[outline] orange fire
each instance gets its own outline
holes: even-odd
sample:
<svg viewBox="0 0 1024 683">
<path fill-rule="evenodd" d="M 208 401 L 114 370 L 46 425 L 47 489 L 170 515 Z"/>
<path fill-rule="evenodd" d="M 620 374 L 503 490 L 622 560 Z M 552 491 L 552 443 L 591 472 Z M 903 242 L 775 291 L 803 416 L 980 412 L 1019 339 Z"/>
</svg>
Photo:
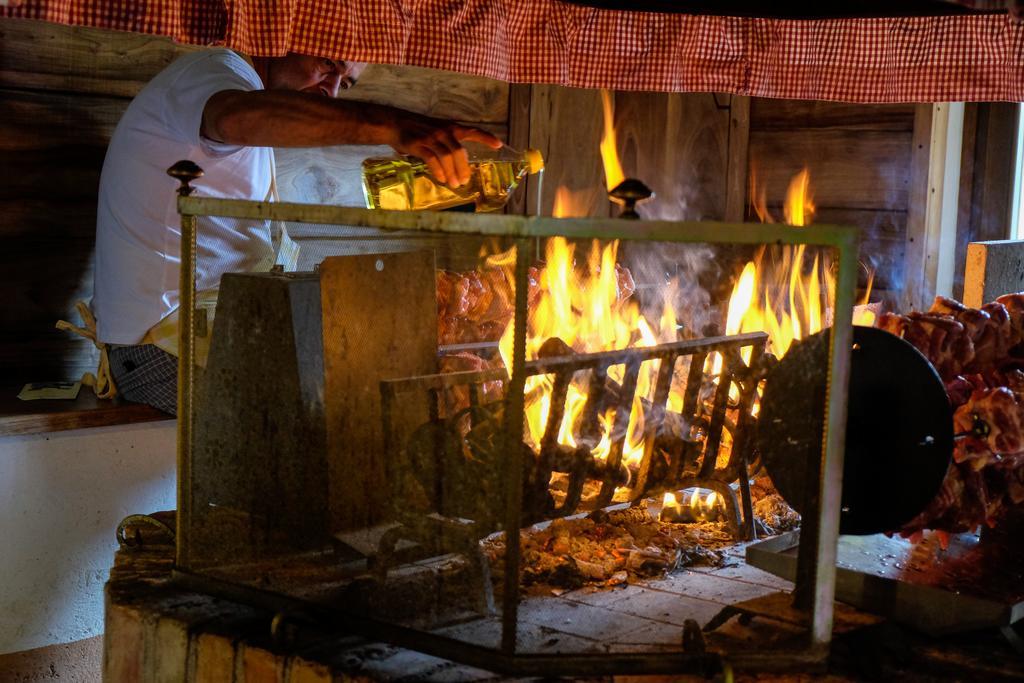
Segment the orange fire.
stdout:
<svg viewBox="0 0 1024 683">
<path fill-rule="evenodd" d="M 536 358 L 541 346 L 550 339 L 558 338 L 574 351 L 580 353 L 652 346 L 677 339 L 677 320 L 672 302 L 675 295 L 675 282 L 664 288 L 660 319 L 650 320 L 642 314 L 637 301 L 620 297 L 617 269 L 618 241 L 603 245 L 595 239 L 586 254 L 578 253 L 583 248 L 562 238 L 551 238 L 545 246 L 545 266 L 539 275 L 539 297 L 531 309 L 528 324 L 526 358 Z M 643 453 L 643 399 L 652 400 L 658 368 L 657 360 L 642 363 L 623 450 L 624 463 L 638 463 Z M 552 375 L 528 377 L 525 389 L 527 434 L 534 447 L 540 444 L 551 408 Z M 616 147 L 611 94 L 602 90 L 604 110 L 604 135 L 600 145 L 608 189 L 617 186 L 624 178 Z M 568 389 L 563 420 L 559 427 L 558 442 L 575 448 L 574 429 L 586 404 L 586 387 L 573 383 Z M 588 191 L 573 192 L 560 186 L 555 193 L 553 215 L 558 218 L 586 214 L 590 196 Z M 607 414 L 599 415 L 600 442 L 591 450 L 597 458 L 605 458 L 610 450 L 614 411 L 610 409 Z M 511 367 L 513 328 L 509 325 L 499 345 L 506 367 Z M 626 368 L 620 365 L 610 367 L 607 374 L 612 381 L 622 382 Z"/>
<path fill-rule="evenodd" d="M 537 358 L 541 345 L 556 337 L 577 353 L 644 347 L 676 340 L 676 319 L 671 306 L 667 302 L 658 321 L 650 321 L 642 314 L 636 300 L 620 298 L 616 270 L 618 241 L 603 246 L 594 239 L 581 268 L 576 259 L 577 247 L 563 238 L 556 237 L 548 240 L 545 251 L 545 266 L 539 276 L 539 297 L 529 313 L 526 358 Z M 625 463 L 638 462 L 642 455 L 643 411 L 641 398 L 652 399 L 659 361 L 650 361 L 642 364 L 623 451 Z M 548 375 L 528 377 L 525 389 L 527 400 L 526 411 L 528 436 L 534 447 L 539 445 L 547 423 L 554 378 Z M 559 429 L 558 442 L 571 447 L 578 446 L 572 433 L 586 402 L 586 388 L 572 384 L 568 389 L 565 413 Z M 599 416 L 601 439 L 593 451 L 597 457 L 604 457 L 609 451 L 614 412 Z M 498 345 L 506 367 L 511 367 L 513 328 L 510 324 Z M 609 367 L 607 376 L 618 383 L 624 379 L 624 366 Z"/>
<path fill-rule="evenodd" d="M 609 192 L 623 181 L 625 176 L 618 157 L 614 124 L 614 113 L 611 93 L 607 90 L 602 90 L 601 94 L 604 119 L 603 134 L 600 144 L 600 151 L 604 165 L 607 189 Z"/>
<path fill-rule="evenodd" d="M 726 330 L 727 335 L 764 330 L 769 336 L 769 350 L 779 357 L 783 356 L 794 342 L 822 330 L 831 320 L 834 292 L 834 276 L 821 254 L 808 252 L 804 245 L 769 249 L 762 246 L 753 260 L 747 263 L 733 290 L 729 303 Z M 805 226 L 811 222 L 815 209 L 810 191 L 809 171 L 805 168 L 790 181 L 784 208 L 786 223 L 795 226 Z M 764 186 L 756 186 L 756 173 L 751 171 L 751 193 L 754 213 L 764 222 L 774 222 L 765 202 L 766 192 Z M 868 325 L 874 322 L 874 312 L 864 309 L 855 313 L 854 323 Z M 873 277 L 870 272 L 867 290 L 862 303 L 867 303 Z"/>
<path fill-rule="evenodd" d="M 652 346 L 678 340 L 678 330 L 675 306 L 677 281 L 664 288 L 659 320 L 643 314 L 636 299 L 620 297 L 617 273 L 618 241 L 603 245 L 595 239 L 588 247 L 555 236 L 545 243 L 544 267 L 538 274 L 538 288 L 527 319 L 526 360 L 537 358 L 542 346 L 551 339 L 562 340 L 570 354 Z M 754 331 L 768 332 L 771 351 L 781 357 L 795 340 L 823 329 L 830 320 L 834 284 L 832 274 L 820 254 L 798 247 L 763 249 L 746 265 L 730 297 L 724 333 L 730 335 Z M 642 364 L 628 423 L 622 458 L 627 465 L 639 463 L 643 452 L 643 399 L 652 400 L 659 361 L 653 360 Z M 552 407 L 553 375 L 528 376 L 525 387 L 526 439 L 538 451 Z M 570 447 L 578 447 L 579 422 L 587 401 L 587 386 L 573 383 L 568 389 L 564 412 L 556 441 Z M 793 225 L 807 225 L 815 212 L 806 168 L 791 181 L 785 211 L 786 221 Z M 624 178 L 616 149 L 611 94 L 602 91 L 605 121 L 601 150 L 608 188 L 616 186 Z M 589 191 L 573 192 L 560 186 L 555 193 L 553 215 L 563 217 L 585 214 Z M 588 444 L 596 458 L 608 456 L 615 410 L 611 409 L 598 417 L 600 436 L 598 444 Z M 498 346 L 506 367 L 512 369 L 513 325 L 508 326 Z M 487 259 L 490 266 L 505 268 L 510 278 L 516 254 L 514 249 Z M 755 209 L 764 222 L 773 220 L 766 207 L 764 188 L 751 188 Z M 669 409 L 678 412 L 683 400 L 675 387 L 669 397 Z M 608 378 L 621 383 L 626 368 L 620 365 L 608 369 Z M 721 358 L 712 353 L 707 369 L 714 375 L 720 371 Z M 710 509 L 716 504 L 716 494 L 711 493 L 703 504 Z"/>
</svg>

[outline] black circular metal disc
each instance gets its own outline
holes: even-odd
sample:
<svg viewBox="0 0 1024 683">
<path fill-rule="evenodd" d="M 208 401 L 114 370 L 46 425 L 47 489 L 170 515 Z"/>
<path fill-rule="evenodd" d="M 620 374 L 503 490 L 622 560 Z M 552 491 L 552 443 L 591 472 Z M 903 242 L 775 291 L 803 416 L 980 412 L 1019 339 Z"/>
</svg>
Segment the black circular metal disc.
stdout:
<svg viewBox="0 0 1024 683">
<path fill-rule="evenodd" d="M 945 476 L 953 451 L 952 413 L 943 383 L 934 369 L 918 350 L 901 338 L 877 328 L 854 327 L 840 525 L 840 533 L 862 535 L 896 530 L 923 510 L 936 495 Z M 829 334 L 827 330 L 794 344 L 767 377 L 758 420 L 757 443 L 767 471 L 778 491 L 792 507 L 803 514 L 809 496 L 817 495 L 816 462 L 820 461 L 822 448 Z"/>
</svg>

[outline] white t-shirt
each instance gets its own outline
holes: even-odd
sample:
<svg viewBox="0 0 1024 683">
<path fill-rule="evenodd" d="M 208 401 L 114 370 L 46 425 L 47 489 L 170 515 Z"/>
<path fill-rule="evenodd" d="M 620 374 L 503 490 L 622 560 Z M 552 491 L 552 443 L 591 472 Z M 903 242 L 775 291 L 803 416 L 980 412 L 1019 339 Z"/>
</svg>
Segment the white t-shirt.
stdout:
<svg viewBox="0 0 1024 683">
<path fill-rule="evenodd" d="M 196 196 L 267 200 L 273 173 L 273 149 L 264 147 L 244 147 L 217 143 L 200 136 L 201 117 L 208 98 L 222 90 L 263 90 L 258 73 L 241 57 L 228 49 L 213 49 L 188 54 L 176 60 L 153 79 L 133 100 L 116 128 L 107 151 L 100 182 L 97 222 L 95 289 L 91 307 L 97 319 L 99 341 L 116 344 L 138 344 L 150 328 L 177 308 L 179 299 L 180 218 L 176 208 L 178 181 L 167 175 L 167 169 L 181 159 L 193 160 L 206 174 L 193 184 Z M 197 225 L 197 290 L 217 288 L 222 273 L 251 270 L 273 256 L 268 223 L 253 224 L 233 219 L 201 217 Z"/>
</svg>

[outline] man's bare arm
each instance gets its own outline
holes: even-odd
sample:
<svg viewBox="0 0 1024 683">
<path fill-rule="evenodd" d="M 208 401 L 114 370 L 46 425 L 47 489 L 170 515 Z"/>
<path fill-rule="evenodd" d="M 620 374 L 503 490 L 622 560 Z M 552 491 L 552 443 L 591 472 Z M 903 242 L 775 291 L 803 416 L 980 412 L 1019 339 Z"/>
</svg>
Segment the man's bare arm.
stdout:
<svg viewBox="0 0 1024 683">
<path fill-rule="evenodd" d="M 204 108 L 201 133 L 207 138 L 224 143 L 251 146 L 288 147 L 311 147 L 347 144 L 387 144 L 399 152 L 422 158 L 438 180 L 459 186 L 469 179 L 468 160 L 460 141 L 472 140 L 497 148 L 501 141 L 484 131 L 386 106 L 333 99 L 303 92 L 265 90 L 248 92 L 230 90 L 217 93 L 208 100 Z"/>
</svg>

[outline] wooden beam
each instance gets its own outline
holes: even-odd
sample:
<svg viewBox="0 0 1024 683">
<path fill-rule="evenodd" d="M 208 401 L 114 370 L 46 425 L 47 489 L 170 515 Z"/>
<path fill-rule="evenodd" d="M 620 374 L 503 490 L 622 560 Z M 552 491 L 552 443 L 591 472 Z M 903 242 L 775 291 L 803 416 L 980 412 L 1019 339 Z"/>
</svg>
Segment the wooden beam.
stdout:
<svg viewBox="0 0 1024 683">
<path fill-rule="evenodd" d="M 1015 103 L 986 103 L 980 106 L 978 126 L 979 143 L 976 172 L 979 177 L 975 184 L 973 226 L 972 241 L 991 241 L 1011 238 L 1010 217 L 1012 213 L 1013 184 L 1019 105 Z"/>
<path fill-rule="evenodd" d="M 111 400 L 98 399 L 89 387 L 82 387 L 77 398 L 72 400 L 49 400 L 21 401 L 15 397 L 21 387 L 0 387 L 0 436 L 43 434 L 60 431 L 174 419 L 172 417 L 148 405 L 126 402 L 117 399 Z"/>
<path fill-rule="evenodd" d="M 963 301 L 964 291 L 964 276 L 968 242 L 972 242 L 972 205 L 975 181 L 976 151 L 978 139 L 978 114 L 979 104 L 968 102 L 965 106 L 963 129 L 963 142 L 961 152 L 960 186 L 958 202 L 957 235 L 953 292 L 953 298 Z"/>
<path fill-rule="evenodd" d="M 550 216 L 557 190 L 562 187 L 573 198 L 573 213 L 578 216 L 606 217 L 612 214 L 612 206 L 606 194 L 604 171 L 598 147 L 603 123 L 600 91 L 596 90 L 568 88 L 551 85 L 533 85 L 530 112 L 530 146 L 540 150 L 546 161 L 545 176 L 540 200 L 543 214 Z M 527 200 L 530 207 L 536 206 L 537 190 L 531 185 Z"/>
<path fill-rule="evenodd" d="M 926 212 L 931 133 L 932 134 L 932 105 L 920 104 L 915 108 L 909 179 L 907 229 L 905 255 L 905 276 L 901 293 L 899 308 L 904 311 L 922 308 L 922 300 L 928 296 L 921 291 L 925 289 L 924 264 L 925 258 Z"/>
<path fill-rule="evenodd" d="M 0 87 L 15 88 L 25 90 L 58 91 L 94 95 L 103 95 L 126 98 L 133 98 L 145 85 L 147 81 L 123 80 L 116 81 L 104 78 L 98 78 L 65 74 L 49 74 L 33 73 L 10 70 L 0 70 Z"/>
<path fill-rule="evenodd" d="M 179 44 L 166 37 L 77 26 L 69 26 L 43 21 L 20 19 L 0 19 L 0 83 L 17 87 L 33 87 L 49 90 L 83 90 L 90 93 L 120 96 L 134 96 L 138 89 L 178 56 L 201 48 Z"/>
<path fill-rule="evenodd" d="M 530 146 L 530 116 L 532 97 L 532 86 L 528 84 L 510 84 L 508 90 L 509 99 L 508 110 L 508 131 L 507 144 L 515 149 L 522 151 Z M 507 213 L 527 215 L 536 211 L 536 201 L 529 205 L 527 200 L 530 195 L 530 188 L 538 183 L 531 175 L 524 180 L 524 187 L 515 192 L 507 207 Z M 532 195 L 536 198 L 536 190 Z"/>
<path fill-rule="evenodd" d="M 927 309 L 936 293 L 951 295 L 953 283 L 957 206 L 963 126 L 963 105 L 959 103 L 938 103 L 933 105 L 918 105 L 915 111 L 908 212 L 905 274 L 901 305 L 903 311 Z"/>
<path fill-rule="evenodd" d="M 726 177 L 726 191 L 725 208 L 723 220 L 730 222 L 738 222 L 744 219 L 748 178 L 748 160 L 751 111 L 751 101 L 749 97 L 735 95 L 731 97 L 729 128 L 729 134 Z"/>
<path fill-rule="evenodd" d="M 370 65 L 354 88 L 340 92 L 339 98 L 358 101 L 384 104 L 432 116 L 469 123 L 473 125 L 490 124 L 504 128 L 509 118 L 509 85 L 504 82 L 486 78 L 418 67 L 382 65 Z"/>
<path fill-rule="evenodd" d="M 21 90 L 0 88 L 0 150 L 15 151 L 26 160 L 38 151 L 52 151 L 74 147 L 96 146 L 101 150 L 100 164 L 114 129 L 128 105 L 128 99 L 70 93 Z M 20 163 L 5 167 L 16 173 Z M 54 166 L 59 169 L 59 158 Z"/>
<path fill-rule="evenodd" d="M 934 262 L 935 292 L 948 297 L 952 296 L 955 270 L 956 241 L 961 164 L 960 159 L 962 149 L 965 106 L 962 102 L 935 104 L 936 115 L 941 114 L 945 133 L 943 140 L 937 140 L 933 125 L 933 147 L 929 194 L 931 223 L 929 234 L 938 234 L 938 242 L 935 248 L 935 254 L 930 256 Z"/>
<path fill-rule="evenodd" d="M 957 281 L 953 293 L 967 297 L 964 267 L 969 257 L 968 248 L 969 243 L 999 241 L 1013 237 L 1013 202 L 1018 129 L 1019 105 L 1015 103 L 980 103 L 968 105 L 963 150 L 960 207 L 957 240 Z"/>
</svg>

